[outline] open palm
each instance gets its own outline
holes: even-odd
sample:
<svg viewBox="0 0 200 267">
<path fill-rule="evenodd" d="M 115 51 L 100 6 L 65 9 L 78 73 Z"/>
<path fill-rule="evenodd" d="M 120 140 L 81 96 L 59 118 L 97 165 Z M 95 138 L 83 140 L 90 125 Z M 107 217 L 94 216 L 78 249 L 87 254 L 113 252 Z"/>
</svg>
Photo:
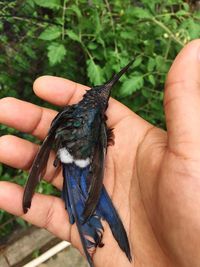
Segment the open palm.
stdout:
<svg viewBox="0 0 200 267">
<path fill-rule="evenodd" d="M 195 40 L 185 47 L 174 62 L 167 78 L 164 102 L 167 126 L 167 132 L 153 126 L 113 99 L 110 100 L 107 112 L 109 127 L 114 128 L 115 145 L 109 147 L 107 155 L 104 183 L 122 219 L 128 234 L 132 250 L 133 260 L 131 264 L 127 259 L 126 255 L 122 253 L 112 235 L 108 226 L 106 225 L 103 239 L 104 247 L 98 248 L 94 258 L 95 267 L 101 266 L 168 267 L 184 266 L 193 267 L 200 266 L 200 256 L 199 252 L 200 242 L 200 142 L 200 84 L 199 80 L 200 66 L 200 40 Z M 1 181 L 0 186 L 0 207 L 38 226 L 45 228 L 62 239 L 68 240 L 82 252 L 79 236 L 75 225 L 71 226 L 61 198 L 38 194 L 34 195 L 31 208 L 28 213 L 24 215 L 22 209 L 22 202 L 23 188 L 15 184 Z M 56 115 L 55 111 L 39 107 L 32 104 L 11 98 L 0 99 L 0 122 L 24 132 L 29 133 L 43 140 L 46 135 L 52 120 Z M 76 103 L 80 100 L 87 87 L 75 83 L 65 79 L 48 76 L 44 76 L 36 80 L 34 84 L 34 92 L 42 99 L 59 106 Z M 0 141 L 0 162 L 4 163 L 13 167 L 28 170 L 38 149 L 37 145 L 13 136 L 1 136 Z M 52 152 L 44 178 L 61 190 L 62 184 L 62 173 L 56 173 L 53 163 L 54 156 Z M 199 51 L 199 61 L 197 55 Z"/>
</svg>

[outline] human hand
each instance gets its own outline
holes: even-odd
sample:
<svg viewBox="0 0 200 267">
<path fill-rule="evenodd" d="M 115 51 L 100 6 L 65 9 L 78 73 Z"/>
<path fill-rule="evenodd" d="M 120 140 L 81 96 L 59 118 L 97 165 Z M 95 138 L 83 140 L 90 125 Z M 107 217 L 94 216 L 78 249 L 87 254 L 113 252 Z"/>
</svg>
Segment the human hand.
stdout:
<svg viewBox="0 0 200 267">
<path fill-rule="evenodd" d="M 129 263 L 126 256 L 122 253 L 112 235 L 108 226 L 106 226 L 103 239 L 104 247 L 98 248 L 94 256 L 94 266 L 120 266 L 177 267 L 200 267 L 200 256 L 199 252 L 200 238 L 200 195 L 199 191 L 200 155 L 199 145 L 200 139 L 200 84 L 199 80 L 200 66 L 200 40 L 196 40 L 187 45 L 178 56 L 171 68 L 167 78 L 164 103 L 167 126 L 167 132 L 157 128 L 148 123 L 114 99 L 110 99 L 107 114 L 109 127 L 114 128 L 115 140 L 115 145 L 108 148 L 104 183 L 122 219 L 128 234 L 132 249 L 133 262 Z M 82 248 L 76 226 L 70 224 L 62 199 L 52 196 L 47 196 L 36 193 L 33 198 L 31 208 L 27 214 L 23 214 L 22 205 L 23 188 L 16 184 L 0 181 L 0 208 L 18 216 L 38 226 L 43 227 L 60 238 L 69 241 L 82 252 Z M 26 102 L 11 98 L 0 99 L 0 122 L 33 135 L 43 140 L 56 113 L 55 111 L 39 107 Z M 41 98 L 56 105 L 62 106 L 75 103 L 79 101 L 87 88 L 65 79 L 48 76 L 44 76 L 36 80 L 34 84 L 34 92 Z M 31 165 L 38 148 L 38 146 L 28 141 L 12 136 L 1 136 L 0 141 L 0 162 L 16 168 L 28 170 Z M 61 190 L 62 184 L 62 173 L 56 173 L 53 163 L 54 156 L 52 152 L 44 178 Z"/>
</svg>

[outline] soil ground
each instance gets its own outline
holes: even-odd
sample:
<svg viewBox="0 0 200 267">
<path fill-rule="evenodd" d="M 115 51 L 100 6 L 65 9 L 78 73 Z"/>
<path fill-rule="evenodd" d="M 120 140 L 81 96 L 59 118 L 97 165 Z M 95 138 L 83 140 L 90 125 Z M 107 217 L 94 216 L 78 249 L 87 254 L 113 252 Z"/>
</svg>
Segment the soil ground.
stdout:
<svg viewBox="0 0 200 267">
<path fill-rule="evenodd" d="M 46 262 L 38 266 L 41 267 L 88 267 L 88 265 L 86 261 L 77 250 L 70 246 L 61 252 L 57 254 L 50 259 Z"/>
</svg>

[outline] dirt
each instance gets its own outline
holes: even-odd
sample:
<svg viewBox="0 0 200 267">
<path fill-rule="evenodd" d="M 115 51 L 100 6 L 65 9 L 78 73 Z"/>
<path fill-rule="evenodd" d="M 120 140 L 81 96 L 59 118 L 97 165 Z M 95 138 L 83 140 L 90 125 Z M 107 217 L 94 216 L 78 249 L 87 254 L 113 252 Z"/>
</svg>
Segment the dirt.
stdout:
<svg viewBox="0 0 200 267">
<path fill-rule="evenodd" d="M 88 265 L 86 261 L 77 250 L 70 246 L 61 252 L 57 254 L 50 259 L 46 262 L 38 266 L 41 267 L 88 267 Z"/>
</svg>

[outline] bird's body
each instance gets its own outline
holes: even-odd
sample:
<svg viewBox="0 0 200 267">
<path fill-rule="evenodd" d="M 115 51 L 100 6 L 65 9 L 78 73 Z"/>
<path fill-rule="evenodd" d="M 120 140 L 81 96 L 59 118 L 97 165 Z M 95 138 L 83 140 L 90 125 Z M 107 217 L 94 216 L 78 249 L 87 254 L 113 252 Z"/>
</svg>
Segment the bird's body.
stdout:
<svg viewBox="0 0 200 267">
<path fill-rule="evenodd" d="M 25 190 L 24 194 L 23 203 L 24 213 L 30 207 L 32 198 L 36 184 L 39 182 L 42 172 L 46 165 L 51 148 L 54 147 L 57 155 L 53 165 L 56 167 L 60 161 L 63 169 L 63 176 L 64 180 L 63 184 L 62 197 L 69 215 L 70 224 L 76 223 L 87 259 L 91 267 L 93 266 L 92 257 L 97 247 L 103 246 L 102 242 L 103 232 L 102 220 L 106 220 L 110 227 L 113 234 L 121 249 L 126 253 L 127 257 L 131 260 L 130 248 L 126 232 L 119 216 L 111 201 L 103 185 L 104 165 L 107 147 L 113 137 L 112 130 L 107 128 L 105 112 L 107 108 L 111 89 L 113 85 L 129 67 L 130 63 L 104 85 L 94 87 L 87 91 L 79 103 L 70 106 L 66 106 L 55 118 L 52 122 L 49 132 L 33 163 Z"/>
</svg>

